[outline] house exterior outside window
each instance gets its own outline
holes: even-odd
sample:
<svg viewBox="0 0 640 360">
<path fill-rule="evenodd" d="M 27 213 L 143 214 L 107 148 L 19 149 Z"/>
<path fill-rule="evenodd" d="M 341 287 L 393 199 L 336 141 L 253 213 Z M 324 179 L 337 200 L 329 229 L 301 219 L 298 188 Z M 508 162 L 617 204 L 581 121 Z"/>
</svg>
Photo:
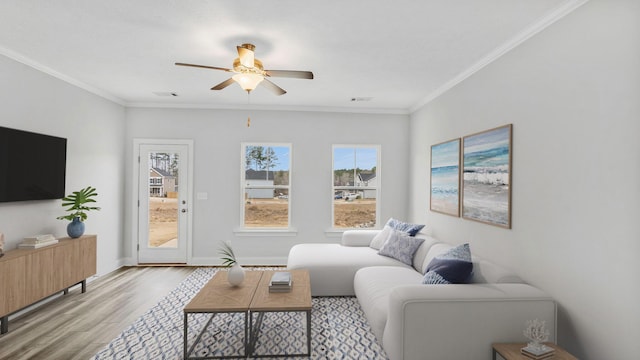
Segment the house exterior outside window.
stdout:
<svg viewBox="0 0 640 360">
<path fill-rule="evenodd" d="M 333 145 L 333 173 L 332 192 L 333 196 L 332 217 L 332 226 L 336 229 L 367 228 L 375 228 L 379 222 L 379 217 L 380 179 L 380 145 Z"/>
<path fill-rule="evenodd" d="M 242 143 L 242 163 L 241 182 L 242 194 L 241 227 L 247 229 L 290 229 L 290 214 L 291 156 L 291 144 L 269 143 Z"/>
<path fill-rule="evenodd" d="M 172 175 L 168 172 L 162 169 L 152 167 L 149 172 L 149 188 L 150 196 L 155 197 L 167 197 L 167 195 L 176 191 L 176 177 Z"/>
</svg>

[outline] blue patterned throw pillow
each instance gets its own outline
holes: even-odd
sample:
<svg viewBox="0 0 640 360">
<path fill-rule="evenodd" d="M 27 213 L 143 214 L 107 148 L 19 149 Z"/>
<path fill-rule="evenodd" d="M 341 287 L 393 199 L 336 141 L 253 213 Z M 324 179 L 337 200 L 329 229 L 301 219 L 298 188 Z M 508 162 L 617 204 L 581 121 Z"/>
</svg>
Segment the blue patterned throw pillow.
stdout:
<svg viewBox="0 0 640 360">
<path fill-rule="evenodd" d="M 422 283 L 425 284 L 453 284 L 466 283 L 469 279 L 473 269 L 473 265 L 471 255 L 469 244 L 464 244 L 453 248 L 446 252 L 435 257 L 428 265 Z"/>
<path fill-rule="evenodd" d="M 378 254 L 396 259 L 408 265 L 412 265 L 413 261 L 413 257 L 418 248 L 424 241 L 424 239 L 412 237 L 403 231 L 391 230 L 387 239 L 380 249 Z"/>
<path fill-rule="evenodd" d="M 396 219 L 390 218 L 386 224 L 386 226 L 389 226 L 394 229 L 400 231 L 407 233 L 411 236 L 415 236 L 425 225 L 417 224 L 406 223 Z"/>
</svg>

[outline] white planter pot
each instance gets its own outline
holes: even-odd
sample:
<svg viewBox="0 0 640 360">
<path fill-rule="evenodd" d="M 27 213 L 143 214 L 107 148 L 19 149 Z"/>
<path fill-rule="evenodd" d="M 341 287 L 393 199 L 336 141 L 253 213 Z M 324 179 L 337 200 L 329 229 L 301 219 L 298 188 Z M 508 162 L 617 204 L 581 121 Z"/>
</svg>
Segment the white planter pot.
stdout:
<svg viewBox="0 0 640 360">
<path fill-rule="evenodd" d="M 235 286 L 239 286 L 243 281 L 245 277 L 245 271 L 240 265 L 236 263 L 229 269 L 228 274 L 228 281 L 230 285 Z"/>
</svg>

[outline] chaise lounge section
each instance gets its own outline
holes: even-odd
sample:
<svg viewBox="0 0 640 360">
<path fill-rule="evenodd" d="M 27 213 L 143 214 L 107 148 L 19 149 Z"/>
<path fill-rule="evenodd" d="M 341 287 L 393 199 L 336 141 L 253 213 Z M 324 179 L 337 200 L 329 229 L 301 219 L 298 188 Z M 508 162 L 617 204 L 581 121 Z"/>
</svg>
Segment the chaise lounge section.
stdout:
<svg viewBox="0 0 640 360">
<path fill-rule="evenodd" d="M 550 330 L 550 341 L 555 342 L 556 314 L 556 304 L 550 297 L 540 290 L 523 282 L 515 273 L 487 260 L 473 255 L 473 273 L 467 284 L 426 285 L 422 283 L 425 271 L 434 258 L 451 250 L 454 246 L 438 240 L 424 233 L 418 233 L 414 237 L 424 240 L 415 252 L 411 266 L 391 257 L 379 255 L 376 246 L 371 247 L 382 230 L 350 230 L 343 233 L 341 244 L 296 244 L 289 252 L 288 269 L 309 269 L 312 296 L 356 296 L 376 337 L 391 360 L 407 359 L 491 359 L 491 342 L 526 342 L 522 332 L 526 321 L 535 319 L 544 320 Z"/>
</svg>

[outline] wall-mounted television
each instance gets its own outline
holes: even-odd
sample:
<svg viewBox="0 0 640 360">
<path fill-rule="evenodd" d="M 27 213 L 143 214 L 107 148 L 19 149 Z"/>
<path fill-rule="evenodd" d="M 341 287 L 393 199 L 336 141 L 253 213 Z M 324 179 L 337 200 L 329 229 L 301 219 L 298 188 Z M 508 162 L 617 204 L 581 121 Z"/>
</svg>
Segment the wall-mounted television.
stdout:
<svg viewBox="0 0 640 360">
<path fill-rule="evenodd" d="M 0 127 L 0 202 L 8 202 L 53 199 L 62 199 L 65 195 L 66 153 L 67 139 L 63 138 L 3 127 Z"/>
</svg>

